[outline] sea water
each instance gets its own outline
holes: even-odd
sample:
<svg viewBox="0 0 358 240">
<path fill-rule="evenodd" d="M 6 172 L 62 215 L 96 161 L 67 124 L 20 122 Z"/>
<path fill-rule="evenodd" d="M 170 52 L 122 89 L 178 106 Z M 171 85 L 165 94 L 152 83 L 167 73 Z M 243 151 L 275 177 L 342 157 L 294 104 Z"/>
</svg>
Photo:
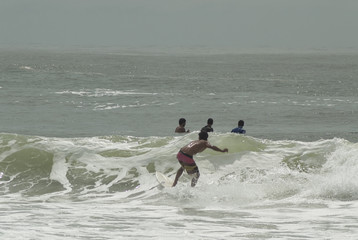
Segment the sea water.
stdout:
<svg viewBox="0 0 358 240">
<path fill-rule="evenodd" d="M 358 239 L 358 135 L 356 130 L 358 115 L 358 54 L 309 53 L 293 54 L 207 54 L 199 53 L 135 52 L 116 50 L 40 50 L 0 49 L 0 239 L 260 239 Z M 229 153 L 219 153 L 208 149 L 194 157 L 202 174 L 196 187 L 190 188 L 190 176 L 183 174 L 176 188 L 163 188 L 157 182 L 154 172 L 159 171 L 173 178 L 179 166 L 175 155 L 181 147 L 198 138 L 198 133 L 209 117 L 214 118 L 214 132 L 209 134 L 209 142 L 219 147 L 229 149 Z M 174 134 L 180 117 L 186 118 L 189 134 Z M 245 121 L 246 136 L 230 133 L 240 119 Z"/>
</svg>

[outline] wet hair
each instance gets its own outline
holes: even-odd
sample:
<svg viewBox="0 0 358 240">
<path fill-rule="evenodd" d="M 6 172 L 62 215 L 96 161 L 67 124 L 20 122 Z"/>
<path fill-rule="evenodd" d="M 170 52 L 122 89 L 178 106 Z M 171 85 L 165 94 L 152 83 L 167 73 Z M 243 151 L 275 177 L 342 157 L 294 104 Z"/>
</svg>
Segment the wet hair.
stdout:
<svg viewBox="0 0 358 240">
<path fill-rule="evenodd" d="M 208 133 L 204 131 L 201 131 L 199 134 L 199 140 L 207 140 L 208 138 Z"/>
<path fill-rule="evenodd" d="M 184 118 L 180 118 L 179 121 L 179 125 L 181 125 L 185 123 L 186 123 L 186 119 Z"/>
<path fill-rule="evenodd" d="M 213 124 L 213 120 L 214 119 L 210 118 L 207 120 L 207 124 L 211 124 L 212 125 Z"/>
<path fill-rule="evenodd" d="M 238 126 L 242 126 L 240 127 L 244 126 L 244 121 L 243 120 L 239 120 L 238 122 Z"/>
</svg>

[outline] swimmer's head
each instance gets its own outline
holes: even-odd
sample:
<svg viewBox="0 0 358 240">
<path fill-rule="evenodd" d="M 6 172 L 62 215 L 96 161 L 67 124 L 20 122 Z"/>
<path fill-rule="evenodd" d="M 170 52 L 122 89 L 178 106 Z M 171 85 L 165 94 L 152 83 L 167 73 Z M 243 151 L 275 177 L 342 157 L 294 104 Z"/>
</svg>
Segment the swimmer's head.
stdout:
<svg viewBox="0 0 358 240">
<path fill-rule="evenodd" d="M 203 131 L 202 130 L 199 134 L 199 140 L 207 140 L 208 138 L 208 133 Z"/>
<path fill-rule="evenodd" d="M 238 126 L 241 127 L 245 126 L 244 125 L 244 121 L 243 120 L 239 120 L 238 122 Z"/>
<path fill-rule="evenodd" d="M 186 120 L 185 118 L 180 118 L 179 121 L 179 125 L 180 125 L 184 124 L 185 126 Z"/>
</svg>

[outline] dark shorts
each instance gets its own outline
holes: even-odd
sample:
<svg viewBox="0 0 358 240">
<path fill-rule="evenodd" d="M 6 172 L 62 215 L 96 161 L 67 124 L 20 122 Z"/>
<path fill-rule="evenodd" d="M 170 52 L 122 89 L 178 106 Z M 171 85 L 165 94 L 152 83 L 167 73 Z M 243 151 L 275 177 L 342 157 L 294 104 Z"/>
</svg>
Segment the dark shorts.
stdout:
<svg viewBox="0 0 358 240">
<path fill-rule="evenodd" d="M 186 154 L 180 151 L 179 151 L 177 155 L 177 158 L 182 167 L 186 170 L 188 174 L 193 174 L 199 172 L 199 170 L 192 156 Z"/>
</svg>

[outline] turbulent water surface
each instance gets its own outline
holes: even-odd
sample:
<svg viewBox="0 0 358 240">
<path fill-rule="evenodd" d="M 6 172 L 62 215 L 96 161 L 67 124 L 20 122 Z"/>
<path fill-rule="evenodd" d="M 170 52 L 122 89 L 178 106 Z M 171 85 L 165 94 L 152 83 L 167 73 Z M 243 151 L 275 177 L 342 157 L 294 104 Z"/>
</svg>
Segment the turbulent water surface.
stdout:
<svg viewBox="0 0 358 240">
<path fill-rule="evenodd" d="M 358 93 L 358 55 L 320 54 L 234 54 L 230 55 L 184 54 L 133 54 L 117 52 L 0 50 L 0 110 L 1 116 L 0 151 L 0 231 L 1 239 L 179 239 L 183 238 L 204 239 L 358 239 L 358 150 L 356 128 Z M 195 156 L 201 175 L 196 188 L 190 188 L 190 177 L 184 173 L 176 188 L 162 188 L 157 181 L 154 172 L 159 171 L 173 178 L 179 166 L 175 156 L 182 146 L 198 138 L 198 133 L 210 116 L 214 119 L 214 132 L 208 136 L 211 144 L 230 150 L 225 154 L 207 150 Z M 181 135 L 173 134 L 180 117 L 185 117 L 191 133 Z M 239 119 L 245 120 L 246 136 L 230 133 Z"/>
</svg>

